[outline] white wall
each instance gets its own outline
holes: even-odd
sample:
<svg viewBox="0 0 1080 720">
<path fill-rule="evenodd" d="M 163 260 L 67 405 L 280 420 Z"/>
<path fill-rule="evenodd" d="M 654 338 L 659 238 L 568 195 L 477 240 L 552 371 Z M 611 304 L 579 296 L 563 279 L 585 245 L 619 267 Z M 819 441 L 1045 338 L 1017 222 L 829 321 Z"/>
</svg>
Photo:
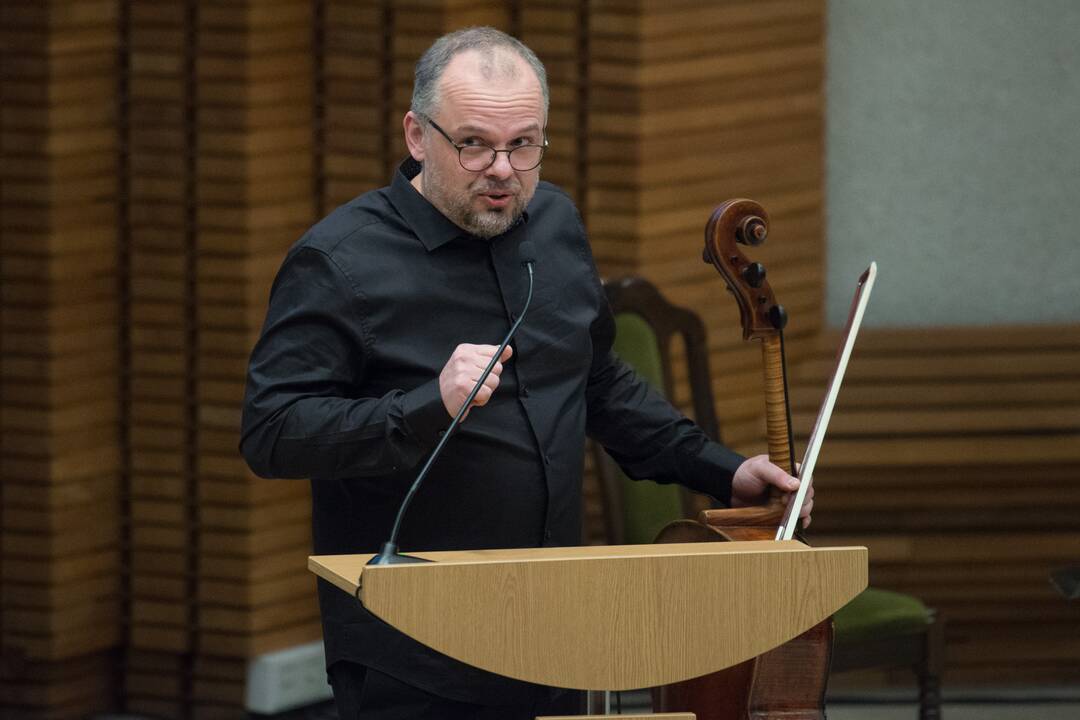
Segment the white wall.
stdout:
<svg viewBox="0 0 1080 720">
<path fill-rule="evenodd" d="M 1080 0 L 829 0 L 827 36 L 827 319 L 831 325 L 843 324 L 856 276 L 873 258 L 879 262 L 879 278 L 866 319 L 867 326 L 894 326 L 1055 322 L 1080 322 Z"/>
</svg>

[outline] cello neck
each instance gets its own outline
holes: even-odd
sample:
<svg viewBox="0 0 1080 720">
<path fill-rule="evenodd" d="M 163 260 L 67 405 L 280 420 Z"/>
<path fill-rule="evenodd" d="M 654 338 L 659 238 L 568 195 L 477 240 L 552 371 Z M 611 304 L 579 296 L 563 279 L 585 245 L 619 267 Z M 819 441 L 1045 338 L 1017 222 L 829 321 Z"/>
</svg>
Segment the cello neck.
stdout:
<svg viewBox="0 0 1080 720">
<path fill-rule="evenodd" d="M 763 378 L 766 413 L 766 428 L 769 460 L 791 474 L 791 453 L 789 441 L 790 437 L 783 366 L 782 342 L 779 334 L 762 337 Z M 698 521 L 715 529 L 732 541 L 755 540 L 773 540 L 783 517 L 785 509 L 781 493 L 771 486 L 766 504 L 737 508 L 728 508 L 704 510 L 699 515 Z"/>
<path fill-rule="evenodd" d="M 765 406 L 767 443 L 770 461 L 783 469 L 789 474 L 793 474 L 791 435 L 789 419 L 789 408 L 787 400 L 782 339 L 779 333 L 762 338 L 763 383 Z"/>
</svg>

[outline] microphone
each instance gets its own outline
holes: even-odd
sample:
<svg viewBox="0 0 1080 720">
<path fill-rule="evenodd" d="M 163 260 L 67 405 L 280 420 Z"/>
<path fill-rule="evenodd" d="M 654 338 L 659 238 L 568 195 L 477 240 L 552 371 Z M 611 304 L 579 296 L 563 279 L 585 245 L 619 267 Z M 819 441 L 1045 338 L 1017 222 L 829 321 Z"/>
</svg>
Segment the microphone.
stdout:
<svg viewBox="0 0 1080 720">
<path fill-rule="evenodd" d="M 532 274 L 532 265 L 536 262 L 535 255 L 535 250 L 534 243 L 530 240 L 524 240 L 519 246 L 518 252 L 520 263 L 528 268 L 531 282 Z M 529 304 L 527 300 L 526 305 Z"/>
<path fill-rule="evenodd" d="M 524 306 L 519 315 L 450 424 L 414 481 L 404 499 L 397 514 L 389 540 L 385 542 L 379 552 L 366 564 L 371 565 L 385 565 L 430 562 L 421 558 L 399 554 L 397 540 L 405 512 L 420 485 L 473 401 L 525 317 L 533 294 L 535 253 L 534 244 L 528 239 L 520 244 L 518 252 L 521 265 L 527 269 L 529 280 L 528 293 Z"/>
</svg>

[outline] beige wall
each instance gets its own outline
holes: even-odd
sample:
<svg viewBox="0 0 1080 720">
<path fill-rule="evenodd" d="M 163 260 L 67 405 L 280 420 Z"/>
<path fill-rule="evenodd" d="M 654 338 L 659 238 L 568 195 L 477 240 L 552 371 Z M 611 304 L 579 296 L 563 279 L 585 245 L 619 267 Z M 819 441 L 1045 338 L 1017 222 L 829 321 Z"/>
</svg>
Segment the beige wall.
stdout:
<svg viewBox="0 0 1080 720">
<path fill-rule="evenodd" d="M 1080 316 L 1080 205 L 1077 201 L 1080 173 L 1080 4 L 1066 0 L 912 0 L 904 2 L 830 1 L 828 13 L 827 133 L 828 257 L 827 303 L 829 324 L 842 324 L 853 278 L 873 258 L 881 265 L 878 287 L 866 320 L 870 326 L 937 326 L 1075 322 Z"/>
</svg>

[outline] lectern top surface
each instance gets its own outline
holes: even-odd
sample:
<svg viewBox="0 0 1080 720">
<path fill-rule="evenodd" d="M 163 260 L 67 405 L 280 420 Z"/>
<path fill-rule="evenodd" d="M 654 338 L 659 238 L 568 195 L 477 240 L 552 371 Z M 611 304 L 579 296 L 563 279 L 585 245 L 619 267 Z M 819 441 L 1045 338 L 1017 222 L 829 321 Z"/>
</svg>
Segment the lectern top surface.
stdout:
<svg viewBox="0 0 1080 720">
<path fill-rule="evenodd" d="M 408 554 L 442 565 L 463 565 L 580 560 L 606 560 L 648 558 L 660 558 L 670 556 L 696 556 L 803 552 L 808 553 L 819 553 L 831 551 L 837 548 L 812 548 L 796 540 L 784 541 L 757 541 L 653 544 L 598 546 L 558 547 L 412 552 Z M 351 595 L 357 593 L 361 573 L 392 568 L 421 568 L 429 565 L 423 563 L 415 565 L 371 566 L 366 565 L 374 554 L 309 556 L 308 569 Z"/>
<path fill-rule="evenodd" d="M 795 551 L 818 552 L 825 548 L 812 548 L 798 541 L 764 541 L 684 543 L 562 547 L 521 548 L 478 550 L 430 551 L 408 552 L 413 556 L 441 564 L 473 564 L 529 561 L 533 562 L 593 559 L 605 559 L 750 553 L 790 552 Z M 374 554 L 309 556 L 309 569 L 336 584 L 335 579 L 320 571 L 329 566 L 346 573 L 354 581 L 364 571 L 369 568 L 366 564 Z M 392 566 L 371 566 L 371 570 Z"/>
</svg>

